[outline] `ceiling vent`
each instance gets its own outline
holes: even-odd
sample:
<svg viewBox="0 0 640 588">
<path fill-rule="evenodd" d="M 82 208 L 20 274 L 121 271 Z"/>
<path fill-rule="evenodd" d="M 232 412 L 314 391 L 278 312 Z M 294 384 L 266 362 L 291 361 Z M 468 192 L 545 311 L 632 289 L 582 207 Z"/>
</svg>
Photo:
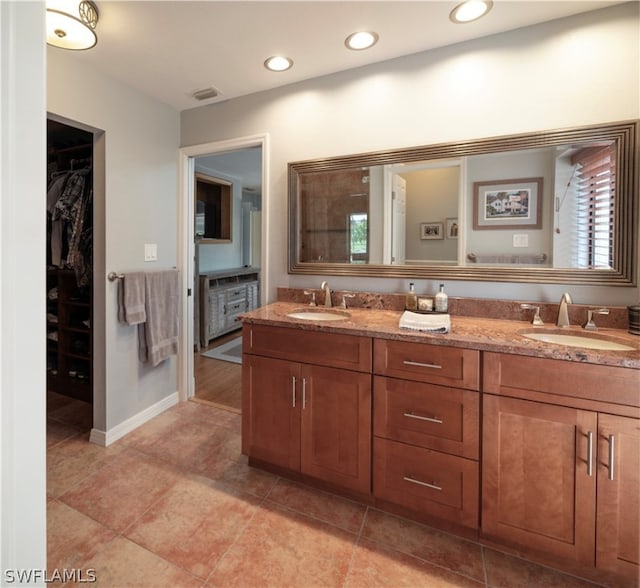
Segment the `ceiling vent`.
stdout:
<svg viewBox="0 0 640 588">
<path fill-rule="evenodd" d="M 217 97 L 219 94 L 218 90 L 213 87 L 210 87 L 202 89 L 193 92 L 192 97 L 197 100 L 201 101 Z"/>
</svg>

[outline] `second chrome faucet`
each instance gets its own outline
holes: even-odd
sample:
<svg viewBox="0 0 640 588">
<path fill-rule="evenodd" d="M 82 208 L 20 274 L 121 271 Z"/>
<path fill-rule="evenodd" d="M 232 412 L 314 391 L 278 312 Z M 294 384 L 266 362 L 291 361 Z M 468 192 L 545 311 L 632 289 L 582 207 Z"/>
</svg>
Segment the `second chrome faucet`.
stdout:
<svg viewBox="0 0 640 588">
<path fill-rule="evenodd" d="M 558 313 L 557 324 L 558 327 L 565 327 L 570 326 L 570 323 L 568 313 L 568 305 L 573 303 L 571 297 L 568 292 L 564 292 L 562 296 L 560 301 Z"/>
<path fill-rule="evenodd" d="M 332 307 L 331 290 L 327 281 L 323 281 L 321 285 L 321 290 L 323 290 L 325 297 L 325 301 L 324 306 L 327 307 Z"/>
</svg>

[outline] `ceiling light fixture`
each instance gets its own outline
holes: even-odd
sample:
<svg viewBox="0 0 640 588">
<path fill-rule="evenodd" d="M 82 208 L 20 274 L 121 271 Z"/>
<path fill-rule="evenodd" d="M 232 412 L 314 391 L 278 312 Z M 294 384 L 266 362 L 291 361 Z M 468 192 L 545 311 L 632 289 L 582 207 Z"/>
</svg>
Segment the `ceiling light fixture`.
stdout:
<svg viewBox="0 0 640 588">
<path fill-rule="evenodd" d="M 293 62 L 290 58 L 282 56 L 273 56 L 264 61 L 264 65 L 268 70 L 278 72 L 286 71 L 292 67 Z"/>
<path fill-rule="evenodd" d="M 99 16 L 97 6 L 90 0 L 77 1 L 61 0 L 47 0 L 46 19 L 47 44 L 64 49 L 77 50 L 85 50 L 94 47 L 98 41 L 95 31 Z"/>
<path fill-rule="evenodd" d="M 364 50 L 374 45 L 378 40 L 378 34 L 374 32 L 365 31 L 361 31 L 350 34 L 345 40 L 345 46 L 352 50 Z"/>
<path fill-rule="evenodd" d="M 458 24 L 471 22 L 483 16 L 489 12 L 493 5 L 492 0 L 468 0 L 456 6 L 451 12 L 449 17 L 451 21 Z"/>
</svg>

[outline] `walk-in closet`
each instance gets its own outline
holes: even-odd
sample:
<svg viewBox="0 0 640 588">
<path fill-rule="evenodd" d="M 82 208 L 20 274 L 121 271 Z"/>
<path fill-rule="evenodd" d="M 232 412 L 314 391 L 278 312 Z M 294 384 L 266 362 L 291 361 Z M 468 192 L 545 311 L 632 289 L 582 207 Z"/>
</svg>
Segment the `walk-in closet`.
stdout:
<svg viewBox="0 0 640 588">
<path fill-rule="evenodd" d="M 47 246 L 46 260 L 47 290 L 47 390 L 90 403 L 93 401 L 92 283 L 93 265 L 93 137 L 92 133 L 49 119 L 47 123 Z"/>
</svg>

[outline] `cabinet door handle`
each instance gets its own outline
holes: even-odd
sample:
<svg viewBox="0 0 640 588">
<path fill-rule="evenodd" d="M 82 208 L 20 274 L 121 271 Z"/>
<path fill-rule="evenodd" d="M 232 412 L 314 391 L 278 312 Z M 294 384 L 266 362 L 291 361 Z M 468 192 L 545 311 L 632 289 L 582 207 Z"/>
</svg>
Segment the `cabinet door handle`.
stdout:
<svg viewBox="0 0 640 588">
<path fill-rule="evenodd" d="M 295 408 L 296 406 L 296 377 L 292 375 L 292 407 Z"/>
<path fill-rule="evenodd" d="M 408 360 L 404 360 L 404 364 L 406 365 L 422 367 L 430 368 L 435 369 L 442 369 L 441 365 L 426 363 L 412 361 Z"/>
<path fill-rule="evenodd" d="M 427 487 L 436 490 L 441 491 L 442 489 L 443 488 L 439 486 L 434 483 L 429 483 L 418 480 L 410 476 L 404 476 L 403 479 L 404 480 L 408 482 Z"/>
<path fill-rule="evenodd" d="M 609 437 L 609 468 L 608 479 L 614 481 L 614 472 L 615 450 L 615 438 L 612 433 Z"/>
<path fill-rule="evenodd" d="M 302 406 L 303 410 L 306 409 L 306 378 L 302 378 L 302 402 L 303 402 Z"/>
<path fill-rule="evenodd" d="M 407 411 L 409 412 L 405 412 L 403 416 L 410 418 L 426 421 L 438 424 L 443 424 L 443 420 L 440 419 L 436 417 L 429 417 L 417 415 L 412 413 L 413 412 Z"/>
<path fill-rule="evenodd" d="M 589 431 L 587 434 L 587 440 L 588 444 L 587 449 L 587 475 L 592 477 L 593 473 L 593 432 Z"/>
</svg>

